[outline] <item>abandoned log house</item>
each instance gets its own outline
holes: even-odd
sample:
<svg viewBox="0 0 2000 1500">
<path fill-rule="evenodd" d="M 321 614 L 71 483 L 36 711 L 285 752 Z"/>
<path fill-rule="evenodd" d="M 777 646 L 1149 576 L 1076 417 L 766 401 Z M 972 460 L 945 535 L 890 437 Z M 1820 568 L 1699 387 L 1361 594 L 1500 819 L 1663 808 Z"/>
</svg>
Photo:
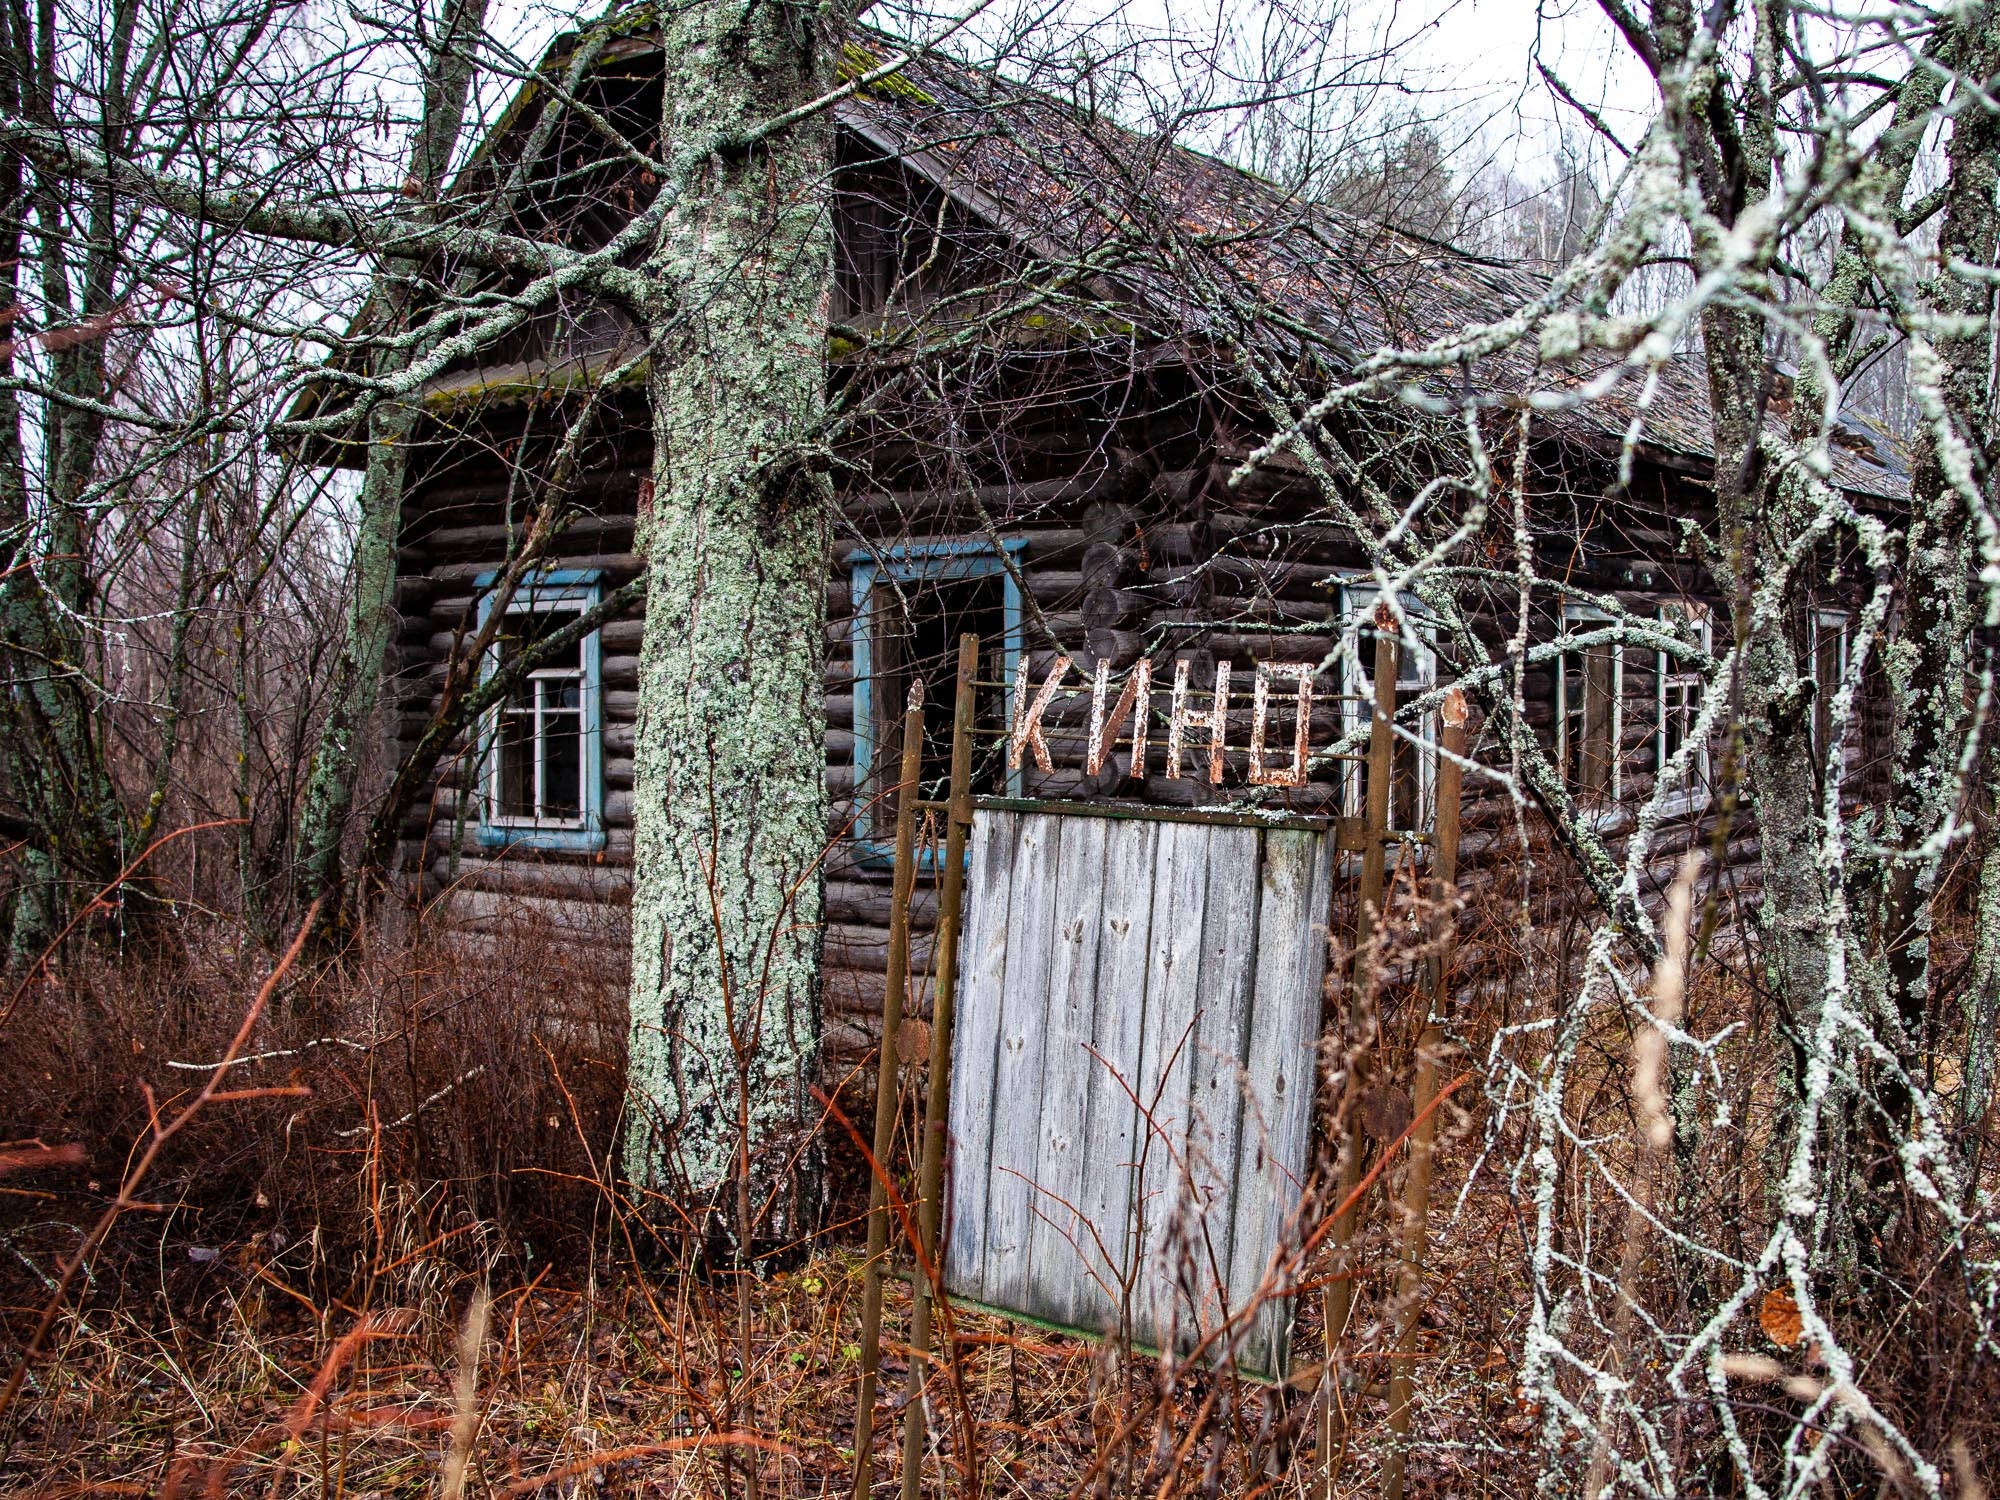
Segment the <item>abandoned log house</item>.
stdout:
<svg viewBox="0 0 2000 1500">
<path fill-rule="evenodd" d="M 1545 286 L 1539 274 L 1344 216 L 1188 149 L 1164 149 L 990 74 L 923 59 L 840 104 L 830 369 L 839 511 L 825 595 L 827 1041 L 835 1054 L 865 1036 L 880 1004 L 889 897 L 886 803 L 909 685 L 926 684 L 924 772 L 933 789 L 946 770 L 955 638 L 971 630 L 983 641 L 978 789 L 991 794 L 1207 805 L 1243 798 L 1305 814 L 1352 813 L 1362 796 L 1360 763 L 1325 753 L 1364 723 L 1365 661 L 1341 635 L 1378 602 L 1366 555 L 1309 466 L 1289 457 L 1236 473 L 1275 424 L 1268 381 L 1256 376 L 1270 328 L 1311 331 L 1312 358 L 1292 350 L 1286 378 L 1323 385 L 1341 352 L 1417 343 L 1526 303 Z M 431 722 L 447 667 L 496 607 L 506 616 L 489 649 L 503 655 L 636 577 L 634 515 L 650 498 L 651 429 L 634 330 L 617 308 L 578 300 L 546 312 L 512 345 L 439 373 L 428 386 L 405 494 L 393 727 L 403 749 Z M 1527 673 L 1530 718 L 1595 827 L 1615 840 L 1691 733 L 1701 680 L 1660 651 L 1590 639 L 1618 611 L 1703 646 L 1727 614 L 1676 522 L 1710 513 L 1703 369 L 1694 354 L 1671 362 L 1642 412 L 1634 392 L 1533 415 L 1523 475 L 1542 575 L 1563 580 L 1534 601 L 1536 643 L 1577 641 Z M 629 861 L 638 618 L 613 619 L 526 681 L 448 760 L 409 818 L 398 862 L 404 888 L 469 929 L 535 921 L 565 941 L 617 951 Z M 459 190 L 489 193 L 521 231 L 601 246 L 645 199 L 650 185 L 530 87 L 484 145 Z M 1426 638 L 1414 596 L 1398 691 L 1407 708 L 1391 799 L 1395 826 L 1422 830 L 1436 767 L 1428 726 L 1455 652 Z M 1440 471 L 1442 442 L 1417 407 L 1380 402 L 1322 437 L 1401 504 Z M 580 90 L 598 116 L 656 146 L 661 96 L 653 40 L 638 24 L 603 48 Z M 1843 670 L 1858 596 L 1831 557 L 1800 634 L 1823 683 Z M 1834 478 L 1866 508 L 1893 510 L 1904 480 L 1889 445 L 1859 420 L 1847 426 Z M 1467 878 L 1502 881 L 1514 817 L 1495 783 L 1470 778 L 1465 809 Z M 1712 756 L 1697 746 L 1660 859 L 1710 834 Z M 1462 590 L 1494 652 L 1513 633 L 1517 597 L 1511 581 Z M 1884 753 L 1879 692 L 1851 723 L 1831 723 L 1821 694 L 1819 734 L 1842 737 L 1853 765 Z M 1525 355 L 1507 352 L 1466 365 L 1470 385 L 1502 395 L 1529 379 Z M 849 77 L 876 66 L 891 44 L 865 38 L 848 49 Z M 1498 519 L 1469 562 L 1512 567 Z M 1495 401 L 1487 418 L 1516 452 L 1517 410 Z M 1016 718 L 1039 725 L 1041 742 L 1009 756 Z M 923 972 L 928 909 L 919 891 L 913 969 Z M 525 556 L 534 564 L 511 591 L 495 586 Z M 1619 474 L 1628 428 L 1639 432 L 1627 480 Z M 1742 822 L 1729 835 L 1740 856 L 1756 835 Z"/>
</svg>

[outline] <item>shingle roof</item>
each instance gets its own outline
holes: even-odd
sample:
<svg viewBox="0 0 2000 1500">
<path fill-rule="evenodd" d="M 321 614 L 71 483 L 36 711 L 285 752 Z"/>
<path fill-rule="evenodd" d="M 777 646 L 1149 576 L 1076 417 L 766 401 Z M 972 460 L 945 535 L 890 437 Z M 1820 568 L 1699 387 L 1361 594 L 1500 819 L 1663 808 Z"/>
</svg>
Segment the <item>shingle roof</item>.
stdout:
<svg viewBox="0 0 2000 1500">
<path fill-rule="evenodd" d="M 1506 316 L 1547 296 L 1548 277 L 1532 266 L 1482 256 L 1301 198 L 1251 173 L 1163 138 L 1120 127 L 1044 92 L 930 53 L 860 91 L 839 106 L 840 121 L 1047 260 L 1096 267 L 1095 284 L 1133 308 L 1133 321 L 1158 337 L 1214 343 L 1234 336 L 1293 356 L 1311 341 L 1323 380 L 1382 348 L 1413 350 Z M 1701 356 L 1688 351 L 1661 364 L 1647 402 L 1640 443 L 1655 458 L 1701 472 L 1711 460 L 1709 403 Z M 1531 334 L 1478 358 L 1450 376 L 1496 404 L 1573 393 L 1611 362 L 1554 367 L 1538 363 Z M 1847 417 L 1832 448 L 1834 482 L 1852 492 L 1895 501 L 1907 493 L 1907 473 L 1889 438 L 1860 417 Z M 1640 406 L 1642 380 L 1630 377 L 1585 402 L 1538 402 L 1538 421 L 1548 430 L 1603 450 L 1623 442 Z M 455 371 L 434 383 L 432 402 L 505 398 L 519 386 L 537 390 L 554 378 L 589 380 L 603 353 L 580 345 L 548 360 L 541 374 L 525 365 Z M 877 69 L 900 50 L 893 38 L 863 29 L 847 44 L 839 67 L 851 79 Z M 617 53 L 626 65 L 649 45 L 645 26 L 629 25 Z"/>
<path fill-rule="evenodd" d="M 1547 296 L 1549 278 L 1533 267 L 1480 256 L 1296 197 L 1271 182 L 1194 150 L 1107 123 L 1042 92 L 926 54 L 858 97 L 843 114 L 846 122 L 923 169 L 938 185 L 1054 257 L 1116 261 L 1115 279 L 1163 330 L 1193 336 L 1248 333 L 1280 344 L 1309 329 L 1340 367 L 1388 346 L 1410 351 L 1506 316 Z M 1641 441 L 1657 453 L 1704 466 L 1712 457 L 1705 368 L 1697 351 L 1664 361 L 1646 409 Z M 1609 365 L 1552 368 L 1537 364 L 1532 334 L 1478 359 L 1468 373 L 1474 389 L 1500 400 L 1572 392 Z M 1863 419 L 1848 417 L 1833 444 L 1834 481 L 1845 489 L 1892 500 L 1906 494 L 1907 472 L 1886 436 Z M 1547 410 L 1538 420 L 1598 446 L 1621 442 L 1640 406 L 1642 377 L 1632 377 L 1584 403 Z M 843 69 L 855 77 L 895 55 L 892 39 L 866 34 L 849 46 Z"/>
</svg>

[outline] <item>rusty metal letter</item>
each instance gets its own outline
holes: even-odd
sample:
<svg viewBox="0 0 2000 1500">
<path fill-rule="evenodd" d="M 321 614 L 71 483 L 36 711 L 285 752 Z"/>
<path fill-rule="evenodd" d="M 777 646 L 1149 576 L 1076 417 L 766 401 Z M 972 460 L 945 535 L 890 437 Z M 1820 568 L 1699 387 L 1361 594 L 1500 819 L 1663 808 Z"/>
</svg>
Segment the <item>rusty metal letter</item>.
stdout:
<svg viewBox="0 0 2000 1500">
<path fill-rule="evenodd" d="M 1061 682 L 1073 663 L 1068 654 L 1057 657 L 1031 703 L 1029 699 L 1030 665 L 1028 656 L 1024 653 L 1019 664 L 1014 697 L 1014 714 L 1009 743 L 1007 764 L 1010 770 L 1019 770 L 1022 764 L 1024 748 L 1032 748 L 1037 766 L 1044 774 L 1053 770 L 1053 764 L 1042 731 L 1042 718 L 1056 696 Z"/>
<path fill-rule="evenodd" d="M 1168 761 L 1167 775 L 1171 779 L 1181 779 L 1181 761 L 1186 729 L 1208 728 L 1210 734 L 1209 777 L 1212 784 L 1219 785 L 1222 780 L 1227 728 L 1228 687 L 1232 665 L 1227 659 L 1217 663 L 1213 705 L 1209 712 L 1191 711 L 1187 708 L 1189 662 L 1184 658 L 1177 661 L 1169 726 Z"/>
<path fill-rule="evenodd" d="M 1316 668 L 1312 663 L 1259 663 L 1256 670 L 1248 777 L 1251 784 L 1298 788 L 1306 784 L 1311 721 L 1313 710 L 1313 679 Z M 1275 675 L 1290 677 L 1295 683 L 1295 731 L 1290 765 L 1279 769 L 1266 769 L 1263 760 L 1268 726 L 1269 693 L 1271 678 Z"/>
<path fill-rule="evenodd" d="M 1132 717 L 1132 752 L 1126 775 L 1143 777 L 1148 746 L 1151 681 L 1151 663 L 1143 657 L 1135 664 L 1108 715 L 1105 708 L 1109 676 L 1109 662 L 1101 658 L 1098 663 L 1092 701 L 1091 721 L 1085 768 L 1089 775 L 1097 775 L 1109 759 L 1118 733 L 1129 713 Z"/>
</svg>

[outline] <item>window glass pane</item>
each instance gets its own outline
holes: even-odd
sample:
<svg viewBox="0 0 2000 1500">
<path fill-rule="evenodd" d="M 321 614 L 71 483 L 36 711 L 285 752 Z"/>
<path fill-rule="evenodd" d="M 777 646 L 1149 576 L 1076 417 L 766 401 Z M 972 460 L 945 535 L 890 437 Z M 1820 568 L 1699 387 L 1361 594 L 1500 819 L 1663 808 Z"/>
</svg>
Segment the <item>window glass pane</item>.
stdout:
<svg viewBox="0 0 2000 1500">
<path fill-rule="evenodd" d="M 1615 651 L 1610 644 L 1591 647 L 1584 655 L 1581 754 L 1579 766 L 1582 789 L 1587 796 L 1597 797 L 1608 796 L 1612 788 L 1615 751 L 1612 730 L 1615 672 Z"/>
<path fill-rule="evenodd" d="M 543 640 L 573 622 L 578 612 L 574 607 L 551 607 L 537 609 L 517 608 L 509 610 L 498 641 L 498 656 L 502 664 L 507 663 L 530 645 Z M 536 670 L 558 670 L 580 671 L 582 667 L 582 638 L 536 663 Z"/>
<path fill-rule="evenodd" d="M 1560 768 L 1573 794 L 1585 802 L 1609 800 L 1617 791 L 1618 743 L 1619 646 L 1606 642 L 1563 653 L 1560 659 L 1563 764 Z M 1613 621 L 1604 615 L 1565 612 L 1563 627 L 1566 634 L 1581 635 L 1608 629 Z"/>
<path fill-rule="evenodd" d="M 1663 766 L 1673 758 L 1687 741 L 1699 712 L 1700 696 L 1699 679 L 1682 675 L 1667 678 L 1664 685 L 1664 698 L 1661 731 L 1661 761 Z M 1690 773 L 1698 778 L 1700 768 L 1697 764 Z"/>
<path fill-rule="evenodd" d="M 872 757 L 869 780 L 861 794 L 872 802 L 874 823 L 884 825 L 893 818 L 894 790 L 900 773 L 902 716 L 907 700 L 908 682 L 903 665 L 909 653 L 908 623 L 898 589 L 910 587 L 879 577 L 871 590 L 865 619 L 870 657 L 870 725 L 855 727 L 869 731 Z"/>
<path fill-rule="evenodd" d="M 536 671 L 581 671 L 582 665 L 583 636 L 578 638 L 539 662 Z M 549 623 L 549 630 L 539 633 L 545 635 L 570 623 L 574 617 L 570 611 L 544 613 L 541 618 Z"/>
<path fill-rule="evenodd" d="M 533 777 L 534 755 L 532 714 L 507 711 L 498 716 L 496 753 L 497 766 L 495 814 L 511 818 L 532 817 L 534 813 Z"/>
<path fill-rule="evenodd" d="M 573 821 L 580 816 L 583 759 L 581 734 L 582 716 L 574 712 L 547 712 L 542 716 L 543 734 L 543 804 L 540 816 L 549 819 Z"/>
</svg>

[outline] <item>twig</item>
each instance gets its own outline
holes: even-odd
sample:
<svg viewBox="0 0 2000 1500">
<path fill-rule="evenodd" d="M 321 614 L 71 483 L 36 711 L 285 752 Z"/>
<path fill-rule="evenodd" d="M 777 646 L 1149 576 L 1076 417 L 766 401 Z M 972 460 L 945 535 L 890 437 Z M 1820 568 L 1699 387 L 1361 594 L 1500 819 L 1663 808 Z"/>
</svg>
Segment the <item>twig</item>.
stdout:
<svg viewBox="0 0 2000 1500">
<path fill-rule="evenodd" d="M 53 1290 L 0 1395 L 0 1421 L 10 1412 L 32 1364 L 59 1316 L 68 1290 L 125 1211 L 142 1205 L 136 1194 L 166 1146 L 208 1103 L 311 1094 L 302 1085 L 226 1091 L 220 1088 L 228 1067 L 246 1043 L 281 981 L 298 957 L 321 903 L 314 901 L 293 940 L 253 1000 L 223 1058 L 195 1098 L 163 1124 L 150 1088 L 146 1088 L 151 1138 L 127 1172 L 114 1199 L 61 1268 Z M 128 875 L 164 838 L 127 868 Z"/>
<path fill-rule="evenodd" d="M 444 1098 L 464 1084 L 485 1073 L 487 1069 L 485 1064 L 476 1066 L 422 1100 L 402 1116 L 378 1128 L 387 1130 L 399 1128 L 412 1122 L 424 1109 Z M 335 1132 L 337 1138 L 348 1139 L 362 1135 L 379 1127 L 366 1124 Z"/>
<path fill-rule="evenodd" d="M 241 825 L 246 819 L 232 818 L 214 820 L 186 826 L 164 835 L 149 845 L 77 911 L 29 966 L 0 1015 L 0 1028 L 5 1026 L 36 976 L 41 973 L 48 960 L 79 924 L 96 911 L 104 908 L 108 897 L 129 879 L 152 855 L 167 844 L 187 835 L 214 828 Z M 5 1410 L 5 1402 L 0 1400 L 0 1412 Z"/>
<path fill-rule="evenodd" d="M 212 1071 L 218 1068 L 238 1066 L 300 1055 L 316 1047 L 325 1046 L 338 1046 L 365 1053 L 374 1050 L 370 1044 L 339 1037 L 324 1037 L 308 1041 L 295 1048 L 281 1049 L 214 1062 L 199 1063 L 179 1061 L 169 1061 L 164 1064 L 167 1068 L 189 1071 Z"/>
</svg>

